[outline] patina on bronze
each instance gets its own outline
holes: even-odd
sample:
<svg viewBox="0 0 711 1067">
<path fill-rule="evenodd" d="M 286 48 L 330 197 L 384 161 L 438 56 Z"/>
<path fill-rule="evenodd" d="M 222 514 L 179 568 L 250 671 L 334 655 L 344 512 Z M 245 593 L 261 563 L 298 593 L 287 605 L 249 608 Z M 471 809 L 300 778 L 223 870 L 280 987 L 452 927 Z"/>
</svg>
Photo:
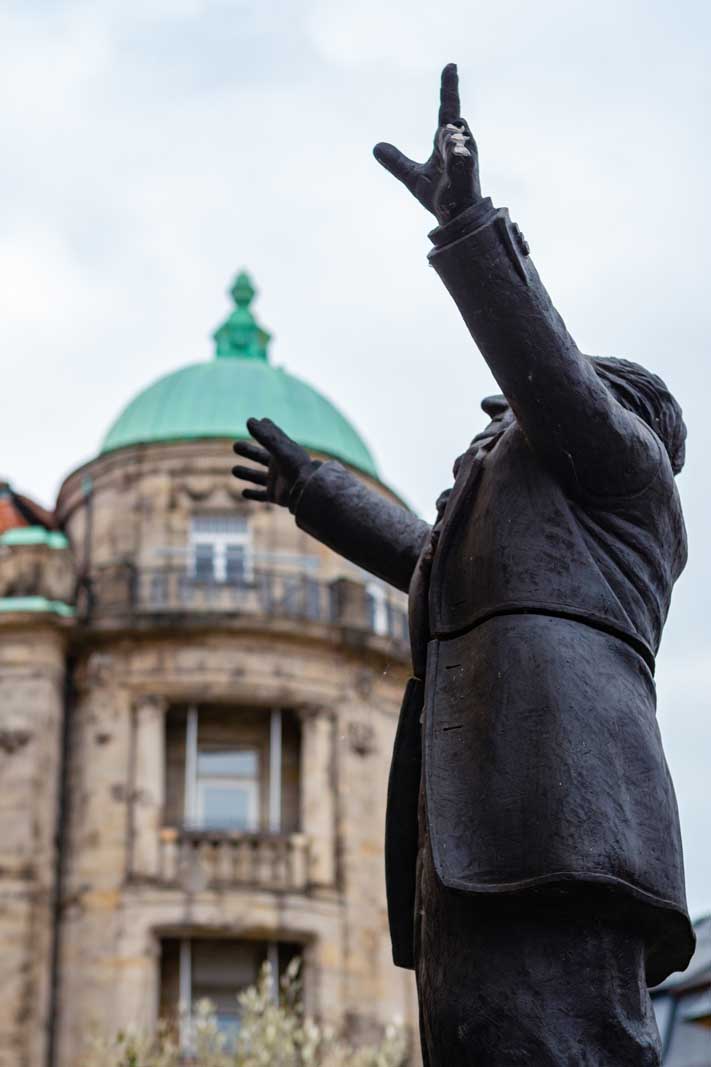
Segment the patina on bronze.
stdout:
<svg viewBox="0 0 711 1067">
<path fill-rule="evenodd" d="M 386 831 L 386 878 L 394 960 L 418 974 L 423 1057 L 430 1066 L 658 1065 L 660 1045 L 646 986 L 687 965 L 695 941 L 686 908 L 678 813 L 656 721 L 654 663 L 674 583 L 686 562 L 686 535 L 674 478 L 683 465 L 685 430 L 680 408 L 659 377 L 626 360 L 593 358 L 579 351 L 539 279 L 521 230 L 480 191 L 476 144 L 460 112 L 456 66 L 443 71 L 439 120 L 431 157 L 420 166 L 386 143 L 376 146 L 375 157 L 437 217 L 430 257 L 502 391 L 481 404 L 491 421 L 454 465 L 454 488 L 441 495 L 434 527 L 377 495 L 337 462 L 318 463 L 267 419 L 249 421 L 256 444 L 236 443 L 234 451 L 259 465 L 234 467 L 236 476 L 256 485 L 245 497 L 289 506 L 299 526 L 339 553 L 409 594 L 413 673 L 405 694 L 392 760 Z"/>
</svg>

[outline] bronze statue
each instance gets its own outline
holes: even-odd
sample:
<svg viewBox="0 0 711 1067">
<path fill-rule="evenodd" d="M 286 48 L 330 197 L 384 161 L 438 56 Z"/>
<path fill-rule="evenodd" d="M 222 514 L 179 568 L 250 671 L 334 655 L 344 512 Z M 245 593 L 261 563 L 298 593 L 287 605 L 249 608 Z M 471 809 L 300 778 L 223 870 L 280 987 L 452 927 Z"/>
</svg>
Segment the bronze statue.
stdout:
<svg viewBox="0 0 711 1067">
<path fill-rule="evenodd" d="M 686 535 L 674 478 L 683 465 L 685 430 L 680 408 L 659 377 L 626 360 L 595 358 L 580 353 L 542 285 L 519 228 L 480 191 L 476 144 L 460 112 L 456 66 L 443 71 L 439 120 L 432 156 L 420 166 L 386 143 L 375 147 L 375 157 L 437 217 L 430 257 L 503 392 L 481 403 L 491 421 L 454 465 L 454 487 L 440 498 L 434 527 L 383 499 L 336 462 L 318 463 L 266 418 L 248 423 L 257 444 L 236 443 L 235 451 L 258 465 L 234 467 L 236 476 L 254 484 L 244 496 L 289 506 L 299 526 L 339 553 L 409 594 L 413 673 L 405 694 L 392 761 L 386 832 L 386 876 L 395 963 L 417 971 L 424 1062 L 434 1067 L 657 1065 L 660 1045 L 647 987 L 687 964 L 695 942 L 687 912 L 677 807 L 655 717 L 654 663 L 674 583 L 686 563 Z"/>
</svg>

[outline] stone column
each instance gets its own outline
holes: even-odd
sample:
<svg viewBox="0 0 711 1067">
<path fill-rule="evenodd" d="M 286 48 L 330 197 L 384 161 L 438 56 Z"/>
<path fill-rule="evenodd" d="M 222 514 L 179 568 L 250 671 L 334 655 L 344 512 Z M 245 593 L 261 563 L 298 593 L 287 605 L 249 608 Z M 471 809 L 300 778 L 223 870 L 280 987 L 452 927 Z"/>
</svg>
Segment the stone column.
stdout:
<svg viewBox="0 0 711 1067">
<path fill-rule="evenodd" d="M 117 1016 L 116 987 L 122 964 L 117 954 L 117 940 L 121 914 L 121 897 L 128 870 L 130 813 L 131 719 L 132 695 L 125 683 L 125 665 L 120 648 L 107 646 L 90 652 L 76 667 L 77 694 L 71 715 L 71 739 L 68 784 L 67 838 L 60 952 L 59 1066 L 68 1067 L 84 1062 L 87 1035 L 96 1024 L 104 1033 L 112 1033 L 120 1023 Z"/>
<path fill-rule="evenodd" d="M 159 944 L 151 929 L 152 915 L 140 898 L 124 905 L 117 924 L 116 941 L 116 965 L 111 1025 L 107 1028 L 115 1033 L 119 1029 L 133 1027 L 144 1032 L 149 1032 L 155 1027 L 159 1014 L 160 982 L 160 961 Z"/>
<path fill-rule="evenodd" d="M 165 766 L 165 715 L 167 702 L 162 698 L 147 694 L 139 697 L 134 701 L 132 712 L 132 734 L 131 807 L 129 877 L 157 877 L 160 867 L 160 833 L 163 817 Z"/>
<path fill-rule="evenodd" d="M 14 621 L 8 615 L 0 620 L 0 862 L 0 1067 L 34 1067 L 45 1059 L 49 1020 L 53 919 L 52 901 L 55 871 L 55 838 L 63 711 L 64 639 L 60 624 L 39 623 L 27 617 Z"/>
<path fill-rule="evenodd" d="M 336 878 L 336 795 L 334 779 L 334 722 L 332 716 L 324 709 L 309 709 L 302 712 L 301 764 L 300 773 L 301 803 L 301 826 L 310 843 L 309 881 L 314 885 L 333 886 Z"/>
</svg>

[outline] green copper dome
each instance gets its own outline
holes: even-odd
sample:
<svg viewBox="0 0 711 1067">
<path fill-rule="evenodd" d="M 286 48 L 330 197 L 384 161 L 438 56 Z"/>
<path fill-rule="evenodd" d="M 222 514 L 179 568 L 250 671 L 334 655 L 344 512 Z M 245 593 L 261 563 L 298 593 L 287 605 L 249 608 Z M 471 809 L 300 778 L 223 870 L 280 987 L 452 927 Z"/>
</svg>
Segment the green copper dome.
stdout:
<svg viewBox="0 0 711 1067">
<path fill-rule="evenodd" d="M 100 452 L 105 453 L 130 445 L 211 438 L 245 439 L 249 437 L 245 421 L 250 417 L 269 417 L 306 448 L 336 458 L 377 479 L 379 475 L 372 455 L 357 431 L 332 403 L 307 383 L 270 364 L 267 353 L 270 336 L 256 321 L 250 307 L 255 291 L 248 275 L 240 273 L 232 287 L 235 309 L 215 333 L 216 355 L 212 361 L 192 364 L 162 377 L 136 396 L 122 412 L 107 433 Z"/>
</svg>

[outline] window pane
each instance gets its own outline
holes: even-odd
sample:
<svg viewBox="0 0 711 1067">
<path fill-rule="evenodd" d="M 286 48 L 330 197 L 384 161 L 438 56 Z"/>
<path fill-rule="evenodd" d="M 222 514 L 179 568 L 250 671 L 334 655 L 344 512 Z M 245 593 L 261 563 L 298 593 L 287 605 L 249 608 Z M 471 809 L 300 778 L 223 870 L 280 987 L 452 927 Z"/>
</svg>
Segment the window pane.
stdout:
<svg viewBox="0 0 711 1067">
<path fill-rule="evenodd" d="M 239 1004 L 237 1004 L 237 1010 L 233 1012 L 225 1010 L 218 1010 L 216 1014 L 215 1019 L 219 1033 L 222 1034 L 225 1040 L 224 1047 L 226 1051 L 234 1050 L 239 1034 L 241 1025 L 241 1021 L 239 1013 Z"/>
<path fill-rule="evenodd" d="M 247 531 L 248 525 L 246 516 L 226 515 L 201 515 L 192 517 L 192 535 L 198 534 L 221 535 L 229 534 L 236 535 L 243 534 Z"/>
<path fill-rule="evenodd" d="M 213 987 L 209 984 L 199 984 L 193 983 L 193 991 L 192 995 L 194 1008 L 200 1000 L 209 1000 L 217 1015 L 233 1021 L 237 1018 L 239 1010 L 237 995 L 240 991 L 232 982 L 228 988 Z M 244 988 L 254 983 L 251 979 L 245 984 Z"/>
<path fill-rule="evenodd" d="M 229 777 L 256 778 L 258 774 L 258 754 L 255 750 L 241 749 L 220 749 L 204 750 L 198 752 L 198 776 L 203 777 Z"/>
<path fill-rule="evenodd" d="M 256 981 L 260 967 L 266 956 L 266 945 L 259 941 L 247 941 L 241 942 L 217 939 L 195 939 L 193 943 L 192 970 L 194 989 L 210 987 L 213 991 L 220 989 L 229 995 L 238 992 Z"/>
<path fill-rule="evenodd" d="M 194 547 L 194 574 L 197 581 L 211 581 L 214 576 L 214 546 L 209 544 L 196 544 Z"/>
<path fill-rule="evenodd" d="M 202 999 L 208 999 L 215 1009 L 218 1028 L 226 1037 L 228 1048 L 233 1045 L 239 1031 L 240 1011 L 237 995 L 246 988 L 256 983 L 261 965 L 266 955 L 266 945 L 262 942 L 224 942 L 216 940 L 193 941 L 192 963 L 192 1001 L 194 1006 Z"/>
<path fill-rule="evenodd" d="M 246 551 L 244 545 L 237 545 L 227 544 L 225 551 L 225 578 L 228 583 L 237 584 L 244 581 L 246 577 Z"/>
<path fill-rule="evenodd" d="M 151 577 L 149 597 L 150 606 L 160 606 L 165 604 L 167 599 L 167 575 L 163 574 L 156 574 Z"/>
<path fill-rule="evenodd" d="M 285 577 L 283 580 L 282 609 L 285 614 L 300 616 L 299 615 L 303 614 L 302 608 L 303 598 L 303 585 L 302 580 L 298 577 Z"/>
<path fill-rule="evenodd" d="M 387 597 L 385 589 L 377 583 L 367 583 L 366 588 L 366 601 L 370 627 L 377 635 L 384 635 L 388 633 L 389 627 L 389 621 Z"/>
<path fill-rule="evenodd" d="M 321 605 L 320 588 L 318 582 L 311 578 L 305 577 L 305 595 L 306 599 L 305 610 L 306 617 L 313 620 L 319 620 L 321 617 Z"/>
<path fill-rule="evenodd" d="M 234 785 L 215 785 L 199 783 L 201 822 L 204 827 L 250 830 L 255 829 L 255 797 L 253 789 Z"/>
</svg>

